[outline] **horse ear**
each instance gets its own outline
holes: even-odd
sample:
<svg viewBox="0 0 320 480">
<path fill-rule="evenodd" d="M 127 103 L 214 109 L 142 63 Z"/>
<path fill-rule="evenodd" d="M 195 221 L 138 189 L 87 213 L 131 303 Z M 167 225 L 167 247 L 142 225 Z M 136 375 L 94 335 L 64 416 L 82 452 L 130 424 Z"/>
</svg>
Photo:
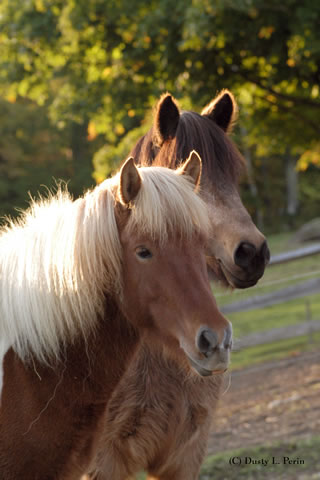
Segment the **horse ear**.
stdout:
<svg viewBox="0 0 320 480">
<path fill-rule="evenodd" d="M 155 120 L 154 124 L 155 132 L 157 139 L 161 144 L 165 141 L 171 139 L 175 137 L 177 128 L 179 123 L 180 113 L 177 104 L 173 98 L 169 93 L 165 93 L 160 99 L 156 108 Z"/>
<path fill-rule="evenodd" d="M 119 195 L 121 203 L 124 205 L 129 205 L 132 200 L 136 197 L 140 189 L 141 185 L 141 178 L 137 168 L 134 162 L 133 157 L 129 157 L 123 165 L 120 171 Z"/>
<path fill-rule="evenodd" d="M 202 162 L 200 157 L 198 153 L 194 150 L 190 153 L 190 154 L 188 158 L 184 163 L 178 170 L 178 174 L 186 175 L 191 178 L 192 182 L 194 183 L 195 189 L 195 190 L 198 188 L 200 184 L 202 167 Z"/>
<path fill-rule="evenodd" d="M 212 120 L 221 128 L 228 133 L 232 130 L 232 127 L 235 122 L 237 118 L 238 111 L 238 107 L 234 97 L 232 93 L 225 89 L 202 110 L 201 115 L 209 117 Z"/>
</svg>

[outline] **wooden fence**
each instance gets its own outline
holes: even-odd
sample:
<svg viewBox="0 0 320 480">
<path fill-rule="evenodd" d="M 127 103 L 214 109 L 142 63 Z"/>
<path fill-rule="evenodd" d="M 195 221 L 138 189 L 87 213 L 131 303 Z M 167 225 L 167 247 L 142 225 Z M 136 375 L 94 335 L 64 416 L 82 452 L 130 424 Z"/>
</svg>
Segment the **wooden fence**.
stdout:
<svg viewBox="0 0 320 480">
<path fill-rule="evenodd" d="M 278 328 L 274 328 L 267 331 L 261 332 L 253 333 L 235 341 L 235 350 L 241 349 L 264 344 L 271 343 L 278 340 L 285 340 L 296 337 L 304 335 L 309 335 L 311 342 L 312 340 L 312 336 L 314 332 L 320 331 L 320 320 L 310 320 L 305 322 L 301 323 Z"/>
<path fill-rule="evenodd" d="M 222 312 L 226 314 L 246 311 L 263 308 L 288 301 L 294 299 L 305 297 L 313 294 L 320 293 L 320 278 L 315 278 L 269 293 L 255 296 L 225 305 L 220 308 Z M 307 334 L 311 337 L 313 332 L 320 330 L 320 320 L 311 320 L 309 301 L 306 301 L 306 313 L 307 321 L 302 323 L 278 328 L 274 328 L 270 330 L 245 336 L 236 342 L 236 348 L 241 348 L 268 343 L 278 340 L 283 340 Z M 268 269 L 272 266 L 306 257 L 306 256 L 315 255 L 320 253 L 320 243 L 277 255 L 271 257 Z"/>
<path fill-rule="evenodd" d="M 231 313 L 242 312 L 270 306 L 316 293 L 320 293 L 320 278 L 316 278 L 291 286 L 266 294 L 255 296 L 226 305 L 220 308 L 222 312 L 227 314 Z"/>
<path fill-rule="evenodd" d="M 303 258 L 307 256 L 314 255 L 320 253 L 320 243 L 317 243 L 312 245 L 304 247 L 291 251 L 272 256 L 271 256 L 270 260 L 269 265 L 270 266 L 287 262 Z"/>
</svg>

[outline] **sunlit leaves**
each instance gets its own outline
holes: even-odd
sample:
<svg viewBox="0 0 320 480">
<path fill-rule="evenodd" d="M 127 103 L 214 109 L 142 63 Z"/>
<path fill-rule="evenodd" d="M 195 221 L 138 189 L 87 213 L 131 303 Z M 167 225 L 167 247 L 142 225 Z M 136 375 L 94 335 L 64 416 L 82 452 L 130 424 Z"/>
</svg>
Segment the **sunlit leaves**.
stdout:
<svg viewBox="0 0 320 480">
<path fill-rule="evenodd" d="M 320 113 L 319 85 L 320 45 L 320 4 L 314 0 L 204 0 L 167 0 L 143 2 L 138 0 L 1 0 L 0 8 L 0 95 L 5 98 L 17 99 L 28 98 L 46 107 L 50 121 L 63 133 L 78 123 L 86 140 L 90 139 L 90 147 L 100 152 L 95 159 L 96 179 L 100 180 L 115 168 L 117 163 L 129 152 L 135 139 L 130 131 L 138 132 L 145 113 L 163 91 L 170 90 L 178 99 L 186 98 L 191 106 L 203 106 L 222 88 L 231 88 L 237 96 L 240 106 L 240 122 L 245 128 L 245 144 L 253 153 L 256 171 L 267 168 L 266 158 L 270 157 L 279 166 L 284 155 L 291 154 L 301 158 L 301 165 L 315 165 L 315 153 L 303 155 L 305 150 L 315 152 L 312 146 L 319 137 Z"/>
<path fill-rule="evenodd" d="M 261 39 L 266 38 L 264 39 L 269 39 L 275 30 L 274 26 L 270 25 L 272 26 L 268 26 L 262 27 L 261 28 L 258 34 L 258 37 Z"/>
<path fill-rule="evenodd" d="M 95 153 L 93 160 L 95 171 L 93 175 L 98 184 L 117 170 L 121 162 L 126 159 L 135 142 L 145 133 L 145 126 L 142 126 L 132 130 L 125 136 L 121 142 L 114 146 L 106 144 Z"/>
<path fill-rule="evenodd" d="M 313 165 L 320 168 L 320 143 L 316 141 L 316 144 L 315 142 L 312 149 L 310 149 L 306 150 L 300 157 L 297 163 L 297 169 L 300 171 L 306 171 L 309 166 Z"/>
<path fill-rule="evenodd" d="M 87 137 L 89 141 L 90 141 L 94 140 L 97 136 L 98 135 L 95 123 L 92 121 L 90 121 L 87 128 L 88 132 L 88 137 Z"/>
</svg>

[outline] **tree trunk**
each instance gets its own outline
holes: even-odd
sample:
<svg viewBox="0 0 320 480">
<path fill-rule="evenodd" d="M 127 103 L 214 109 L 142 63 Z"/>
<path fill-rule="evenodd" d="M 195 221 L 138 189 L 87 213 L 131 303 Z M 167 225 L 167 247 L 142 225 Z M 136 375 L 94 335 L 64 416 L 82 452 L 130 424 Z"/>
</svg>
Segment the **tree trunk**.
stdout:
<svg viewBox="0 0 320 480">
<path fill-rule="evenodd" d="M 255 201 L 256 215 L 256 221 L 257 227 L 261 230 L 263 230 L 263 215 L 261 207 L 260 209 L 260 204 L 257 186 L 254 177 L 252 162 L 252 157 L 250 149 L 246 145 L 244 142 L 244 149 L 243 153 L 246 160 L 247 168 L 247 176 L 250 192 Z M 242 137 L 247 137 L 247 131 L 245 127 L 241 126 L 240 129 Z"/>
<path fill-rule="evenodd" d="M 81 124 L 75 123 L 71 124 L 71 146 L 72 154 L 73 176 L 69 184 L 74 195 L 78 196 L 85 190 L 91 187 L 94 183 L 92 176 L 93 167 L 92 166 L 92 160 L 89 151 L 89 143 L 87 138 L 88 132 L 87 134 L 88 121 Z"/>
<path fill-rule="evenodd" d="M 295 216 L 297 212 L 299 204 L 298 191 L 298 172 L 296 169 L 296 159 L 292 155 L 288 154 L 286 156 L 286 175 L 287 197 L 287 214 L 291 217 Z"/>
</svg>

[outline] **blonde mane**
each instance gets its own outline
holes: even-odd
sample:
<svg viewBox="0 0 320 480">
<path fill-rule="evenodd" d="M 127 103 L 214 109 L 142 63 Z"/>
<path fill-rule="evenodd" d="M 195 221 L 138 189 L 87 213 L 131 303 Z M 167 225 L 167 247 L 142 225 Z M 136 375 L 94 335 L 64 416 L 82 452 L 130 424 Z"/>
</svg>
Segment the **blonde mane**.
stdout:
<svg viewBox="0 0 320 480">
<path fill-rule="evenodd" d="M 104 316 L 105 297 L 108 292 L 121 300 L 122 252 L 115 215 L 115 206 L 118 201 L 119 173 L 74 202 L 67 192 L 60 190 L 56 195 L 31 204 L 30 208 L 16 221 L 11 221 L 0 232 L 0 337 L 7 344 L 11 345 L 23 360 L 27 360 L 31 353 L 45 363 L 59 357 L 63 347 L 81 333 L 85 338 L 96 324 L 98 318 Z M 141 188 L 131 208 L 128 224 L 125 228 L 136 229 L 151 236 L 155 241 L 166 242 L 171 234 L 187 238 L 198 232 L 208 235 L 209 221 L 205 204 L 193 191 L 193 187 L 186 177 L 166 168 L 158 167 L 138 168 L 142 181 Z"/>
</svg>

